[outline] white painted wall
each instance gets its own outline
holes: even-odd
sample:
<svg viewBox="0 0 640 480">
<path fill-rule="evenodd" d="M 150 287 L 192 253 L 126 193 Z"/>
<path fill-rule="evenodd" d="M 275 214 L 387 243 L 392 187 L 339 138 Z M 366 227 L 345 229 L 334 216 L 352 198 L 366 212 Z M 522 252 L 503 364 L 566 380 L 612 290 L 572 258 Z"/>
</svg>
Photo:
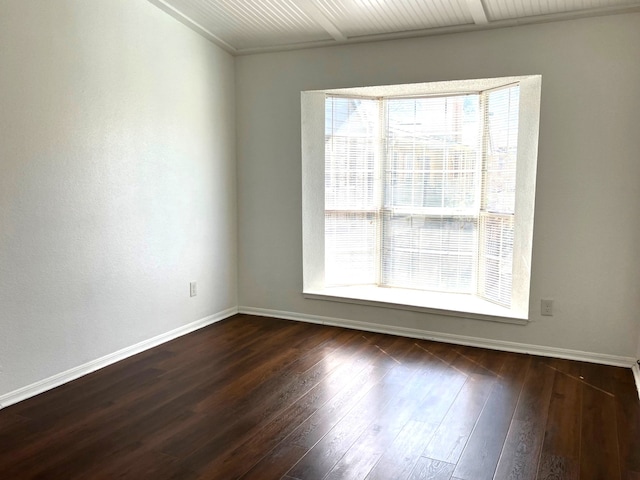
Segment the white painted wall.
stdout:
<svg viewBox="0 0 640 480">
<path fill-rule="evenodd" d="M 237 305 L 237 258 L 234 77 L 234 59 L 146 1 L 2 0 L 0 7 L 0 396 L 129 346 Z M 198 281 L 198 297 L 189 298 L 189 281 Z"/>
<path fill-rule="evenodd" d="M 338 318 L 482 338 L 628 357 L 635 356 L 640 325 L 640 216 L 636 213 L 640 200 L 640 107 L 638 47 L 640 43 L 640 14 L 629 14 L 480 32 L 238 57 L 236 63 L 237 127 L 238 140 L 239 276 L 240 306 Z M 302 298 L 300 111 L 301 90 L 489 77 L 542 73 L 542 102 L 533 257 L 530 325 L 518 326 Z M 540 317 L 539 302 L 542 297 L 555 299 L 555 317 Z"/>
</svg>

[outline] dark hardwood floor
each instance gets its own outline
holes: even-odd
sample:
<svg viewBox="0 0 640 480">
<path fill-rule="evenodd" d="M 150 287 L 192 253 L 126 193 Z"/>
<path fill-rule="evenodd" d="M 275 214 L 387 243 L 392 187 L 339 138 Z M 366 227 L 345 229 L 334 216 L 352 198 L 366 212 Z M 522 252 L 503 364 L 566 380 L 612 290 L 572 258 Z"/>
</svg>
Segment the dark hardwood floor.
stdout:
<svg viewBox="0 0 640 480">
<path fill-rule="evenodd" d="M 253 316 L 239 315 L 155 348 L 53 390 L 0 411 L 0 478 L 5 479 L 285 479 L 450 480 L 517 479 L 561 480 L 565 479 L 640 480 L 640 405 L 630 369 L 501 352 Z"/>
</svg>

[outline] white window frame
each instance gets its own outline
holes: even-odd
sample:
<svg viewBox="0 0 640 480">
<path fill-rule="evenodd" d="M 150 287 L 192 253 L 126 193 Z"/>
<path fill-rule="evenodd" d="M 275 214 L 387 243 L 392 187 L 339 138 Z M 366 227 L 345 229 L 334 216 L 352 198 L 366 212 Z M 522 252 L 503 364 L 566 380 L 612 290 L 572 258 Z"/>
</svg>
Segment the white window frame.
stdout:
<svg viewBox="0 0 640 480">
<path fill-rule="evenodd" d="M 384 86 L 305 91 L 301 94 L 302 159 L 303 281 L 303 296 L 307 298 L 434 313 L 453 316 L 526 324 L 529 317 L 529 304 L 537 158 L 540 109 L 541 75 L 522 76 Z M 456 294 L 372 286 L 324 287 L 324 233 L 325 95 L 339 95 L 371 97 L 421 95 L 449 95 L 479 92 L 519 82 L 520 90 L 517 161 L 512 293 L 511 308 L 503 307 L 469 294 Z"/>
</svg>

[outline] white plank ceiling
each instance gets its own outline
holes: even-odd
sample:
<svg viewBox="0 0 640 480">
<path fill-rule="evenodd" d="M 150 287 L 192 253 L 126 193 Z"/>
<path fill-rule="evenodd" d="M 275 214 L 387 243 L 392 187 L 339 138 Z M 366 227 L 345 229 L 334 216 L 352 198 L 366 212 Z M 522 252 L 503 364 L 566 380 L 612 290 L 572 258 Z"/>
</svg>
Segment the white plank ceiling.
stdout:
<svg viewBox="0 0 640 480">
<path fill-rule="evenodd" d="M 640 11 L 640 0 L 148 0 L 234 55 L 315 46 L 427 35 L 543 22 L 587 16 L 614 14 Z"/>
</svg>

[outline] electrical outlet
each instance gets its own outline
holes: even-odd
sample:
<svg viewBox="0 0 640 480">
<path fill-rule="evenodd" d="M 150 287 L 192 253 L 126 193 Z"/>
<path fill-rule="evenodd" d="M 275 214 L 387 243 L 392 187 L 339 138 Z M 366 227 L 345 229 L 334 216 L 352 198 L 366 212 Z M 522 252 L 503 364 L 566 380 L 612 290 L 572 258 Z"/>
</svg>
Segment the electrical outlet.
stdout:
<svg viewBox="0 0 640 480">
<path fill-rule="evenodd" d="M 542 299 L 541 302 L 541 315 L 544 316 L 553 316 L 553 300 L 549 299 Z"/>
<path fill-rule="evenodd" d="M 191 297 L 195 297 L 197 294 L 197 282 L 190 282 L 190 295 Z"/>
</svg>

